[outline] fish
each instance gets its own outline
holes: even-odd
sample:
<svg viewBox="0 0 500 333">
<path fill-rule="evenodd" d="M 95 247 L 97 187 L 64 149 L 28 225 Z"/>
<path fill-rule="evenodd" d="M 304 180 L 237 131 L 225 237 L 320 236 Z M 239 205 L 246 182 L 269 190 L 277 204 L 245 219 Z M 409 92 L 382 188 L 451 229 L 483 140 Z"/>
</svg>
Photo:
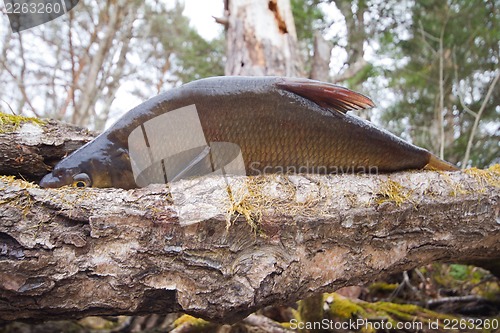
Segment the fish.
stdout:
<svg viewBox="0 0 500 333">
<path fill-rule="evenodd" d="M 384 173 L 422 169 L 456 171 L 457 167 L 379 127 L 347 112 L 374 107 L 373 101 L 364 95 L 334 84 L 301 78 L 224 76 L 197 80 L 167 91 L 148 100 L 123 115 L 117 122 L 94 139 L 62 160 L 40 182 L 41 188 L 54 188 L 65 186 L 133 189 L 139 187 L 137 177 L 137 159 L 132 152 L 146 153 L 150 146 L 133 147 L 129 138 L 145 130 L 145 126 L 156 125 L 156 145 L 169 147 L 178 153 L 161 160 L 163 171 L 166 164 L 171 171 L 164 181 L 174 181 L 197 173 L 191 171 L 210 161 L 208 157 L 213 143 L 228 143 L 238 148 L 232 155 L 241 154 L 244 165 L 244 172 L 248 175 L 257 175 L 267 173 L 317 173 L 321 174 L 374 171 Z M 199 145 L 190 149 L 178 148 L 189 137 L 189 133 L 180 138 L 182 122 L 171 125 L 165 116 L 173 115 L 188 116 L 183 110 L 191 105 L 195 107 L 197 118 L 193 121 L 202 132 L 202 138 L 208 145 Z"/>
</svg>

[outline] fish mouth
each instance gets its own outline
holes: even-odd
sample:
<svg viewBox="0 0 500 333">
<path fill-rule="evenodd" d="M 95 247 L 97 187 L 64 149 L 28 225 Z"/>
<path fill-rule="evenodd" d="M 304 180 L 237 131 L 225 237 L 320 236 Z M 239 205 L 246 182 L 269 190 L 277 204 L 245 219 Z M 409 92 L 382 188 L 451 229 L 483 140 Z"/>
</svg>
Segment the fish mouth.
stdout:
<svg viewBox="0 0 500 333">
<path fill-rule="evenodd" d="M 50 173 L 46 175 L 45 175 L 40 182 L 39 185 L 42 188 L 57 188 L 61 186 L 61 180 L 57 177 L 56 177 L 52 175 L 54 174 Z"/>
</svg>

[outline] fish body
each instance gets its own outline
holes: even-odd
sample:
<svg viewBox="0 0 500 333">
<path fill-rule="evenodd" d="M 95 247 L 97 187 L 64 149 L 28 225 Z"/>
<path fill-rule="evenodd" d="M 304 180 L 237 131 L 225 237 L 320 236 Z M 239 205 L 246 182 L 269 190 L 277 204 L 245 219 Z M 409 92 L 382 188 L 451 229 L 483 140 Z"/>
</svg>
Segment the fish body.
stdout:
<svg viewBox="0 0 500 333">
<path fill-rule="evenodd" d="M 379 172 L 390 172 L 428 167 L 444 170 L 456 170 L 454 166 L 439 159 L 426 150 L 413 145 L 388 132 L 345 112 L 374 106 L 371 100 L 364 96 L 342 87 L 312 80 L 277 77 L 215 77 L 195 81 L 159 95 L 134 108 L 117 121 L 113 126 L 57 164 L 53 171 L 42 179 L 40 186 L 45 187 L 58 187 L 66 185 L 129 188 L 137 187 L 132 168 L 129 147 L 129 138 L 132 132 L 148 122 L 154 122 L 156 117 L 191 105 L 195 106 L 206 141 L 233 143 L 240 148 L 247 175 L 282 172 L 340 173 L 347 172 L 366 172 L 372 170 Z M 165 144 L 173 144 L 167 133 L 164 133 Z"/>
</svg>

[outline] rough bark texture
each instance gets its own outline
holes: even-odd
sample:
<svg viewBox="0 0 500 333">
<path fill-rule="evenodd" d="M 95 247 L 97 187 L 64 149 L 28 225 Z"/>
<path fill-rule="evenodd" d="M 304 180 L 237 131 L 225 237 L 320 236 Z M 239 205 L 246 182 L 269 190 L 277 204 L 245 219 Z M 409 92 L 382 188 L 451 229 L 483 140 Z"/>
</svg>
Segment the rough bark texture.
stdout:
<svg viewBox="0 0 500 333">
<path fill-rule="evenodd" d="M 228 16 L 227 33 L 227 59 L 225 71 L 225 75 L 247 75 L 260 76 L 267 75 L 290 76 L 300 76 L 302 67 L 298 50 L 295 26 L 289 0 L 227 0 L 226 5 L 226 12 Z"/>
<path fill-rule="evenodd" d="M 182 311 L 208 319 L 228 322 L 240 319 L 265 305 L 292 302 L 319 292 L 331 291 L 344 286 L 368 282 L 385 275 L 410 269 L 435 260 L 463 260 L 500 257 L 500 174 L 492 170 L 450 173 L 426 172 L 409 172 L 387 175 L 273 175 L 228 179 L 232 191 L 229 196 L 226 183 L 219 178 L 202 178 L 173 183 L 170 188 L 162 185 L 127 191 L 119 189 L 45 189 L 6 177 L 0 178 L 0 320 L 57 319 L 103 315 L 162 313 Z"/>
<path fill-rule="evenodd" d="M 8 128 L 6 132 L 0 131 L 0 175 L 16 175 L 28 180 L 38 181 L 60 160 L 66 155 L 70 153 L 94 138 L 96 134 L 80 127 L 73 126 L 54 121 L 47 121 L 44 125 L 28 122 L 21 124 L 18 129 L 14 131 Z"/>
</svg>

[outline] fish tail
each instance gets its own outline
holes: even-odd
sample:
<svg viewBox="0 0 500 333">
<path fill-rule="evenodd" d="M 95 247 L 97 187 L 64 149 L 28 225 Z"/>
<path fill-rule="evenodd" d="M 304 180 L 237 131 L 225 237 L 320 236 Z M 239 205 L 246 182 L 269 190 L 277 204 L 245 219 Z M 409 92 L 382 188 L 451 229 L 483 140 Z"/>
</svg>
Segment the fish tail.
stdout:
<svg viewBox="0 0 500 333">
<path fill-rule="evenodd" d="M 430 154 L 430 158 L 428 164 L 423 169 L 430 170 L 453 171 L 458 171 L 459 169 L 454 165 L 446 161 L 442 160 L 436 156 L 432 154 Z"/>
</svg>

